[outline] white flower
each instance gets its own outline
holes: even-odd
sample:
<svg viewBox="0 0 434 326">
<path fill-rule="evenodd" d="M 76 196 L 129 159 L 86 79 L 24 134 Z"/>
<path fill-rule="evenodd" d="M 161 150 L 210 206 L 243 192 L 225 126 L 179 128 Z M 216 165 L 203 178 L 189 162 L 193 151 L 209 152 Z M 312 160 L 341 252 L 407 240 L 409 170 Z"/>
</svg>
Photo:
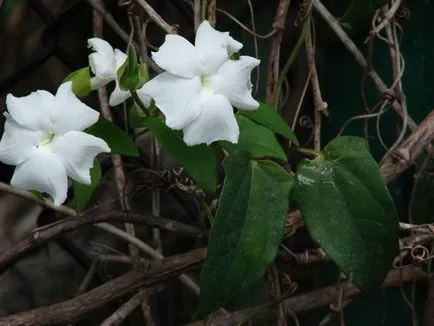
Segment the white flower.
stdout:
<svg viewBox="0 0 434 326">
<path fill-rule="evenodd" d="M 239 60 L 228 60 L 231 54 L 238 51 L 242 48 L 242 44 L 230 37 L 228 32 L 220 32 L 213 29 L 207 21 L 203 21 L 198 28 L 194 45 L 179 35 L 167 35 L 163 44 L 157 52 L 153 52 L 152 56 L 156 63 L 166 71 L 154 78 L 137 91 L 139 97 L 150 96 L 166 117 L 166 123 L 171 129 L 183 130 L 185 144 L 190 145 L 204 143 L 209 144 L 218 140 L 226 140 L 234 143 L 238 142 L 239 134 L 239 128 L 234 115 L 232 105 L 239 109 L 253 110 L 259 108 L 259 103 L 253 99 L 251 93 L 252 87 L 250 76 L 252 70 L 261 62 L 255 58 L 247 56 L 241 56 Z"/>
<path fill-rule="evenodd" d="M 115 106 L 120 104 L 127 100 L 131 95 L 129 91 L 124 91 L 120 89 L 118 80 L 117 71 L 125 62 L 127 58 L 126 54 L 118 49 L 113 49 L 109 43 L 99 38 L 92 38 L 88 40 L 88 47 L 92 48 L 95 51 L 89 55 L 89 63 L 91 71 L 95 74 L 95 77 L 91 78 L 91 88 L 95 90 L 113 81 L 116 81 L 116 85 L 114 90 L 111 94 L 109 100 L 109 106 Z M 149 106 L 150 102 L 150 99 L 142 95 L 145 106 Z"/>
<path fill-rule="evenodd" d="M 11 185 L 18 188 L 28 190 L 37 190 L 50 195 L 56 205 L 62 204 L 67 198 L 68 182 L 67 176 L 81 183 L 90 184 L 91 180 L 89 171 L 93 164 L 94 157 L 101 152 L 110 152 L 110 148 L 104 140 L 85 133 L 81 131 L 96 123 L 100 114 L 83 103 L 73 94 L 71 82 L 66 82 L 59 87 L 55 96 L 45 90 L 39 90 L 23 97 L 18 97 L 8 94 L 6 98 L 7 110 L 3 136 L 0 141 L 0 161 L 10 165 L 17 165 L 11 180 Z"/>
</svg>

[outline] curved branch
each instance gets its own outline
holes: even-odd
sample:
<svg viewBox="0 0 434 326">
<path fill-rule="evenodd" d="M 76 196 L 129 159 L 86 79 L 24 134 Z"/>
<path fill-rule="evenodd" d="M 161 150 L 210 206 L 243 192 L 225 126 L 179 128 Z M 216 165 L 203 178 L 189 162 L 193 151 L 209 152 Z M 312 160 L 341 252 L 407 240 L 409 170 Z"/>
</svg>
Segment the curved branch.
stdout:
<svg viewBox="0 0 434 326">
<path fill-rule="evenodd" d="M 58 223 L 37 229 L 26 239 L 23 240 L 14 246 L 6 250 L 0 254 L 0 274 L 9 266 L 15 262 L 21 257 L 33 250 L 38 248 L 43 244 L 61 235 L 75 230 L 86 225 L 95 224 L 103 222 L 124 222 L 142 224 L 150 227 L 157 228 L 167 231 L 171 231 L 194 237 L 200 237 L 204 235 L 201 230 L 195 227 L 187 225 L 177 221 L 155 216 L 143 215 L 127 212 L 112 212 L 101 214 L 93 214 L 89 213 L 81 216 L 69 218 L 62 220 Z"/>
<path fill-rule="evenodd" d="M 0 319 L 0 325 L 17 326 L 48 325 L 67 323 L 71 323 L 77 320 L 88 312 L 133 291 L 144 287 L 148 287 L 185 272 L 194 269 L 199 268 L 202 264 L 206 254 L 206 249 L 196 249 L 196 250 L 157 261 L 152 261 L 146 271 L 140 270 L 133 270 L 122 275 L 84 294 L 69 300 L 45 307 L 35 309 L 1 318 Z"/>
</svg>

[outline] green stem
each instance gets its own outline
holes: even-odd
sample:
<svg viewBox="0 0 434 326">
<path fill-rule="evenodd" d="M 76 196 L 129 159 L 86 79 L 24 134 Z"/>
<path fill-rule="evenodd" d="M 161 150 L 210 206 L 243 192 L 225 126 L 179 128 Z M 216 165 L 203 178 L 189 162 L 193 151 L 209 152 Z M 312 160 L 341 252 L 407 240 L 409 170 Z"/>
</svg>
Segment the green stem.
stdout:
<svg viewBox="0 0 434 326">
<path fill-rule="evenodd" d="M 207 0 L 202 0 L 201 16 L 201 20 L 203 21 L 207 19 Z"/>
<path fill-rule="evenodd" d="M 136 91 L 137 90 L 130 90 L 130 93 L 135 102 L 144 113 L 147 118 L 149 115 L 149 113 L 142 101 L 140 99 Z"/>
<path fill-rule="evenodd" d="M 279 106 L 279 100 L 281 88 L 284 80 L 289 70 L 296 58 L 305 40 L 310 23 L 310 17 L 308 17 L 303 24 L 301 32 L 294 48 L 286 62 L 278 78 L 276 88 L 275 100 L 276 106 L 274 107 L 278 108 Z"/>
</svg>

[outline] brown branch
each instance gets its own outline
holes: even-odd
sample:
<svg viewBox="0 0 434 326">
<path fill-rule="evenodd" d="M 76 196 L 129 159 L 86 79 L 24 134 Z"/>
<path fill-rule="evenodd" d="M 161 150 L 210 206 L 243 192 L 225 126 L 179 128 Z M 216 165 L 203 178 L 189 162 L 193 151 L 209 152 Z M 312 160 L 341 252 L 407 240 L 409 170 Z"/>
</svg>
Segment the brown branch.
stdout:
<svg viewBox="0 0 434 326">
<path fill-rule="evenodd" d="M 274 35 L 271 41 L 271 49 L 269 57 L 268 72 L 267 80 L 266 101 L 268 103 L 271 105 L 275 105 L 276 86 L 279 75 L 280 65 L 280 50 L 283 37 L 286 18 L 288 10 L 291 0 L 280 0 L 277 9 L 275 19 L 273 25 L 273 30 L 277 31 Z"/>
<path fill-rule="evenodd" d="M 381 171 L 387 183 L 391 182 L 413 164 L 420 153 L 434 138 L 434 109 L 402 144 L 397 147 L 392 153 L 396 155 L 389 155 L 384 161 L 381 166 Z"/>
<path fill-rule="evenodd" d="M 142 304 L 142 302 L 148 298 L 150 293 L 150 289 L 146 288 L 141 290 L 126 302 L 116 311 L 110 316 L 102 322 L 100 326 L 113 326 L 121 324 L 138 306 Z M 149 321 L 147 321 L 145 325 L 149 325 Z M 149 315 L 152 315 L 150 311 L 149 310 Z"/>
<path fill-rule="evenodd" d="M 67 218 L 58 223 L 37 229 L 27 238 L 10 248 L 3 251 L 0 255 L 0 273 L 2 273 L 5 269 L 27 253 L 39 247 L 48 241 L 68 232 L 70 232 L 86 225 L 104 222 L 127 222 L 148 225 L 146 226 L 155 227 L 168 231 L 172 231 L 195 237 L 201 237 L 203 234 L 199 229 L 176 221 L 160 217 L 148 216 L 125 212 L 110 212 L 112 213 L 96 214 L 87 213 L 77 218 Z"/>
<path fill-rule="evenodd" d="M 174 26 L 172 26 L 165 21 L 145 0 L 136 0 L 145 11 L 147 13 L 151 20 L 155 22 L 158 26 L 169 34 L 176 34 L 178 29 Z"/>
<path fill-rule="evenodd" d="M 208 4 L 208 20 L 211 26 L 215 27 L 216 25 L 216 4 L 217 0 L 210 0 Z"/>
<path fill-rule="evenodd" d="M 194 269 L 201 267 L 206 254 L 206 249 L 198 249 L 187 253 L 174 256 L 158 261 L 152 261 L 146 271 L 142 270 L 133 270 L 114 279 L 84 294 L 69 300 L 49 306 L 31 310 L 6 317 L 0 318 L 0 325 L 17 326 L 49 325 L 74 322 L 88 312 L 135 290 L 145 287 L 149 287 L 185 272 Z"/>
<path fill-rule="evenodd" d="M 317 308 L 323 307 L 334 303 L 338 294 L 339 288 L 338 284 L 330 286 L 288 298 L 283 298 L 285 306 L 294 313 L 302 313 Z M 235 325 L 253 318 L 256 320 L 268 320 L 276 318 L 276 303 L 273 305 L 255 307 L 233 312 L 228 315 L 217 314 L 205 325 Z M 398 270 L 392 270 L 386 278 L 382 286 L 384 288 L 401 286 L 403 282 L 426 280 L 427 276 L 426 272 L 422 269 L 417 267 L 411 267 Z M 344 298 L 348 299 L 360 294 L 362 292 L 353 284 L 349 282 L 345 284 L 344 294 Z M 206 322 L 198 321 L 184 326 L 204 326 Z"/>
</svg>

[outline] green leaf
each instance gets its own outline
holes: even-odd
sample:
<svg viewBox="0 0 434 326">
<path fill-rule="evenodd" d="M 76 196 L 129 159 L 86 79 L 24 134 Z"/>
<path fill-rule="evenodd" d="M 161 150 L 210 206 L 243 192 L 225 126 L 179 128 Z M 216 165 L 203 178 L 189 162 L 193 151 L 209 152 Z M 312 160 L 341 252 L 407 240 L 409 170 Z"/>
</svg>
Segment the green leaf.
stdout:
<svg viewBox="0 0 434 326">
<path fill-rule="evenodd" d="M 265 126 L 275 132 L 285 137 L 290 140 L 296 145 L 298 146 L 299 144 L 297 137 L 280 115 L 269 105 L 260 101 L 260 107 L 256 110 L 240 110 L 239 113 L 244 115 L 257 122 Z"/>
<path fill-rule="evenodd" d="M 120 89 L 124 91 L 135 90 L 139 83 L 140 79 L 139 66 L 137 60 L 137 56 L 135 48 L 133 44 L 129 44 L 127 52 L 127 58 L 123 65 L 118 69 L 117 73 L 119 81 Z"/>
<path fill-rule="evenodd" d="M 74 94 L 78 97 L 83 97 L 87 96 L 90 92 L 91 91 L 90 76 L 90 72 L 89 67 L 85 67 L 85 68 L 80 69 L 73 72 L 66 77 L 63 82 L 72 81 L 72 90 Z"/>
<path fill-rule="evenodd" d="M 101 168 L 99 162 L 95 158 L 94 164 L 90 171 L 91 180 L 91 184 L 89 185 L 82 184 L 73 180 L 72 182 L 75 201 L 75 205 L 77 213 L 83 212 L 87 207 L 90 201 L 95 190 L 98 185 L 101 178 Z"/>
<path fill-rule="evenodd" d="M 395 207 L 376 162 L 370 154 L 363 139 L 355 137 L 339 137 L 328 144 L 321 155 L 313 160 L 305 160 L 300 163 L 297 173 L 297 181 L 295 194 L 310 235 L 351 279 L 361 290 L 370 291 L 380 286 L 390 268 L 395 255 L 398 249 L 398 234 L 399 226 Z"/>
<path fill-rule="evenodd" d="M 111 154 L 118 154 L 128 156 L 139 156 L 139 152 L 134 142 L 130 136 L 125 132 L 117 126 L 108 120 L 102 117 L 100 117 L 98 121 L 92 126 L 87 129 L 86 132 L 95 136 L 101 138 L 106 141 L 111 150 Z"/>
<path fill-rule="evenodd" d="M 349 23 L 351 25 L 358 23 L 360 21 L 367 19 L 371 19 L 371 17 L 375 11 L 390 1 L 386 0 L 352 0 L 348 6 L 342 18 L 341 17 L 341 22 Z"/>
<path fill-rule="evenodd" d="M 224 160 L 223 165 L 226 175 L 218 208 L 209 239 L 207 255 L 201 277 L 201 290 L 196 317 L 201 318 L 227 303 L 258 281 L 275 258 L 278 246 L 283 236 L 284 225 L 288 211 L 290 192 L 294 184 L 294 179 L 276 163 L 269 161 L 252 161 L 250 155 L 244 151 L 236 151 Z"/>
<path fill-rule="evenodd" d="M 222 141 L 218 142 L 220 146 L 230 152 L 237 150 L 244 150 L 249 152 L 253 158 L 272 157 L 278 158 L 283 161 L 287 160 L 286 156 L 272 131 L 265 127 L 256 123 L 250 119 L 242 115 L 238 115 L 236 118 L 240 129 L 240 135 L 238 145 L 227 141 Z"/>
<path fill-rule="evenodd" d="M 148 118 L 136 116 L 135 122 L 131 121 L 131 125 L 146 127 L 153 133 L 160 144 L 182 165 L 199 187 L 209 194 L 214 194 L 217 187 L 217 170 L 215 154 L 213 148 L 203 144 L 194 146 L 187 146 L 182 138 L 182 134 L 167 127 L 159 118 L 149 117 Z"/>
</svg>

